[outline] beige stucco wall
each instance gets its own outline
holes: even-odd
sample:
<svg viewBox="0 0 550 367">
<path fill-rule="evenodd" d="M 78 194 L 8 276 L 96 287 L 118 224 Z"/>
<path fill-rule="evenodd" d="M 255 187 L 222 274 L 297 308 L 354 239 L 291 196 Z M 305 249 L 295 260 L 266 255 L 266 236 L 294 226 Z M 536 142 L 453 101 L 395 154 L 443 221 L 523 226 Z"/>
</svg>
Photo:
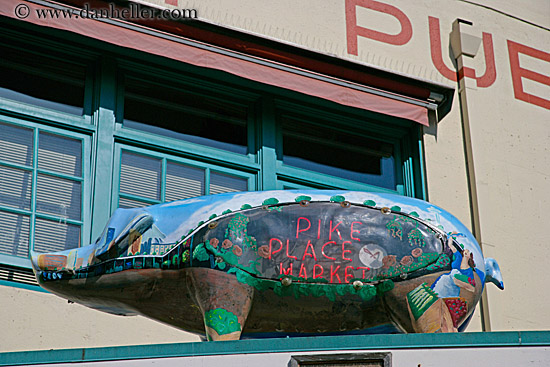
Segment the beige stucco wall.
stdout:
<svg viewBox="0 0 550 367">
<path fill-rule="evenodd" d="M 32 291 L 6 286 L 0 286 L 0 328 L 2 332 L 0 336 L 0 352 L 32 350 L 95 347 L 121 345 L 155 344 L 199 341 L 198 337 L 192 334 L 186 333 L 172 327 L 138 316 L 116 316 L 91 309 L 75 303 L 69 304 L 66 300 L 48 293 Z"/>
<path fill-rule="evenodd" d="M 550 31 L 540 29 L 507 17 L 503 17 L 498 24 L 480 28 L 493 34 L 496 59 L 497 79 L 490 88 L 476 88 L 471 82 L 466 90 L 472 131 L 474 161 L 476 173 L 484 254 L 498 259 L 506 280 L 506 292 L 499 292 L 493 287 L 488 288 L 489 301 L 492 325 L 495 330 L 526 330 L 550 328 L 550 315 L 546 307 L 550 302 L 550 293 L 545 282 L 544 270 L 550 259 L 546 248 L 548 243 L 546 211 L 550 204 L 550 110 L 514 98 L 507 44 L 507 39 L 550 54 Z M 531 57 L 520 55 L 520 66 L 550 77 L 550 57 L 547 62 Z M 550 87 L 523 78 L 524 91 L 550 100 Z M 471 60 L 473 66 L 480 60 Z"/>
<path fill-rule="evenodd" d="M 496 81 L 488 88 L 478 88 L 472 80 L 468 80 L 466 91 L 473 143 L 473 162 L 476 172 L 481 229 L 485 254 L 498 260 L 505 278 L 506 290 L 502 293 L 489 284 L 488 295 L 493 330 L 517 330 L 550 329 L 550 314 L 545 308 L 550 302 L 550 293 L 545 283 L 545 269 L 550 260 L 545 248 L 549 241 L 544 214 L 550 203 L 550 114 L 548 109 L 516 99 L 513 93 L 507 39 L 550 54 L 550 1 L 484 1 L 485 6 L 494 7 L 497 11 L 462 1 L 439 0 L 407 1 L 382 1 L 398 8 L 411 20 L 413 31 L 412 38 L 404 45 L 398 46 L 360 37 L 358 41 L 358 56 L 350 55 L 346 48 L 345 1 L 292 0 L 270 1 L 265 0 L 229 1 L 215 0 L 187 1 L 179 0 L 178 8 L 196 8 L 200 18 L 303 46 L 311 49 L 456 87 L 456 83 L 443 77 L 433 65 L 430 55 L 428 15 L 440 19 L 444 63 L 453 68 L 448 46 L 452 22 L 458 17 L 474 22 L 471 33 L 480 36 L 483 31 L 492 34 L 496 68 Z M 85 308 L 48 294 L 0 286 L 0 327 L 10 332 L 0 335 L 0 351 L 195 341 L 196 337 L 140 317 L 118 317 Z M 470 227 L 470 207 L 458 94 L 454 95 L 453 110 L 440 122 L 425 129 L 424 140 L 429 200 L 453 213 Z M 400 25 L 391 16 L 365 9 L 358 9 L 358 25 L 392 34 L 400 32 Z M 550 62 L 521 56 L 521 66 L 550 76 Z M 524 80 L 524 90 L 550 100 L 550 86 Z M 466 60 L 466 65 L 476 70 L 476 75 L 482 75 L 486 67 L 481 48 L 475 58 Z M 469 330 L 481 330 L 479 311 Z M 164 6 L 164 0 L 150 0 Z"/>
</svg>

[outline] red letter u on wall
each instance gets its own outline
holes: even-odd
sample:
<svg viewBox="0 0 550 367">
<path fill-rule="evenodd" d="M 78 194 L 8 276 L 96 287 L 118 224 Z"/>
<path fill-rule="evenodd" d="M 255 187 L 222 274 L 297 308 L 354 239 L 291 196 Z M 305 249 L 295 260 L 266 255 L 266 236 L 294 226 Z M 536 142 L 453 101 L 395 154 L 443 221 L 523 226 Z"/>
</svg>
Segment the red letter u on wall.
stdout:
<svg viewBox="0 0 550 367">
<path fill-rule="evenodd" d="M 483 31 L 482 38 L 486 68 L 485 73 L 478 78 L 474 69 L 466 67 L 458 71 L 460 79 L 467 77 L 475 79 L 477 87 L 489 87 L 496 81 L 496 70 L 493 46 L 492 35 Z M 454 70 L 447 67 L 443 61 L 440 31 L 440 26 L 439 19 L 434 17 L 428 16 L 429 26 L 430 47 L 432 63 L 441 74 L 446 78 L 452 81 L 457 81 L 457 75 Z"/>
<path fill-rule="evenodd" d="M 391 5 L 372 0 L 346 0 L 345 5 L 346 20 L 347 42 L 348 53 L 354 55 L 358 55 L 358 38 L 359 36 L 394 45 L 405 45 L 412 37 L 412 25 L 408 17 L 399 9 Z M 388 34 L 363 27 L 357 25 L 356 7 L 359 6 L 388 14 L 396 18 L 399 22 L 401 26 L 401 32 L 395 35 Z"/>
</svg>

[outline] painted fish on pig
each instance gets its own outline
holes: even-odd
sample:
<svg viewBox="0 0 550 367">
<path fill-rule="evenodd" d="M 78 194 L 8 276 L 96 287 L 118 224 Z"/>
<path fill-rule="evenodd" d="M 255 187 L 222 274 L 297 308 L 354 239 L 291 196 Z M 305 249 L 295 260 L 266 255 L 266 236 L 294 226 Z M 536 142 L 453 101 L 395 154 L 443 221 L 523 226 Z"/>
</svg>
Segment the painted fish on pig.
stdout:
<svg viewBox="0 0 550 367">
<path fill-rule="evenodd" d="M 142 315 L 199 335 L 208 340 L 232 340 L 244 338 L 383 333 L 457 332 L 465 329 L 487 281 L 504 288 L 499 267 L 494 259 L 484 258 L 474 237 L 454 216 L 428 202 L 392 194 L 340 191 L 309 191 L 305 190 L 229 193 L 188 199 L 141 208 L 116 210 L 100 237 L 89 246 L 48 254 L 32 254 L 32 263 L 40 285 L 54 294 L 98 310 L 120 315 Z"/>
</svg>

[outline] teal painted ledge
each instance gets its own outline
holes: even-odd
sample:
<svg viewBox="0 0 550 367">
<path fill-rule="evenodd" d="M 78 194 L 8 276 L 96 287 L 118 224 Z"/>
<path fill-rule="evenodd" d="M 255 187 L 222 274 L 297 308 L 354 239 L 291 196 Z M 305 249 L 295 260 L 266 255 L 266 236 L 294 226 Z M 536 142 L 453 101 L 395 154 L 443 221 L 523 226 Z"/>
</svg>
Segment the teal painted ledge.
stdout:
<svg viewBox="0 0 550 367">
<path fill-rule="evenodd" d="M 402 334 L 384 335 L 338 336 L 246 340 L 236 341 L 181 343 L 89 348 L 13 352 L 0 353 L 0 366 L 54 363 L 67 363 L 101 361 L 128 360 L 137 359 L 238 354 L 291 352 L 331 351 L 348 350 L 385 350 L 408 349 L 451 348 L 513 347 L 550 346 L 550 331 L 511 331 L 505 332 L 438 334 Z"/>
</svg>

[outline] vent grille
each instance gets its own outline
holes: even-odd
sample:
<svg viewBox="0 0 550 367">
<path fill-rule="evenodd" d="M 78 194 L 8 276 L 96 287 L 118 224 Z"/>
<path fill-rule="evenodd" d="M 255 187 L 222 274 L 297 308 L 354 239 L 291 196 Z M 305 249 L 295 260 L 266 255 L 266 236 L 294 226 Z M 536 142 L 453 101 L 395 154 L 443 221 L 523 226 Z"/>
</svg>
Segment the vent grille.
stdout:
<svg viewBox="0 0 550 367">
<path fill-rule="evenodd" d="M 0 264 L 0 280 L 10 281 L 29 285 L 38 286 L 36 278 L 33 271 L 29 269 L 14 267 L 2 264 Z"/>
</svg>

